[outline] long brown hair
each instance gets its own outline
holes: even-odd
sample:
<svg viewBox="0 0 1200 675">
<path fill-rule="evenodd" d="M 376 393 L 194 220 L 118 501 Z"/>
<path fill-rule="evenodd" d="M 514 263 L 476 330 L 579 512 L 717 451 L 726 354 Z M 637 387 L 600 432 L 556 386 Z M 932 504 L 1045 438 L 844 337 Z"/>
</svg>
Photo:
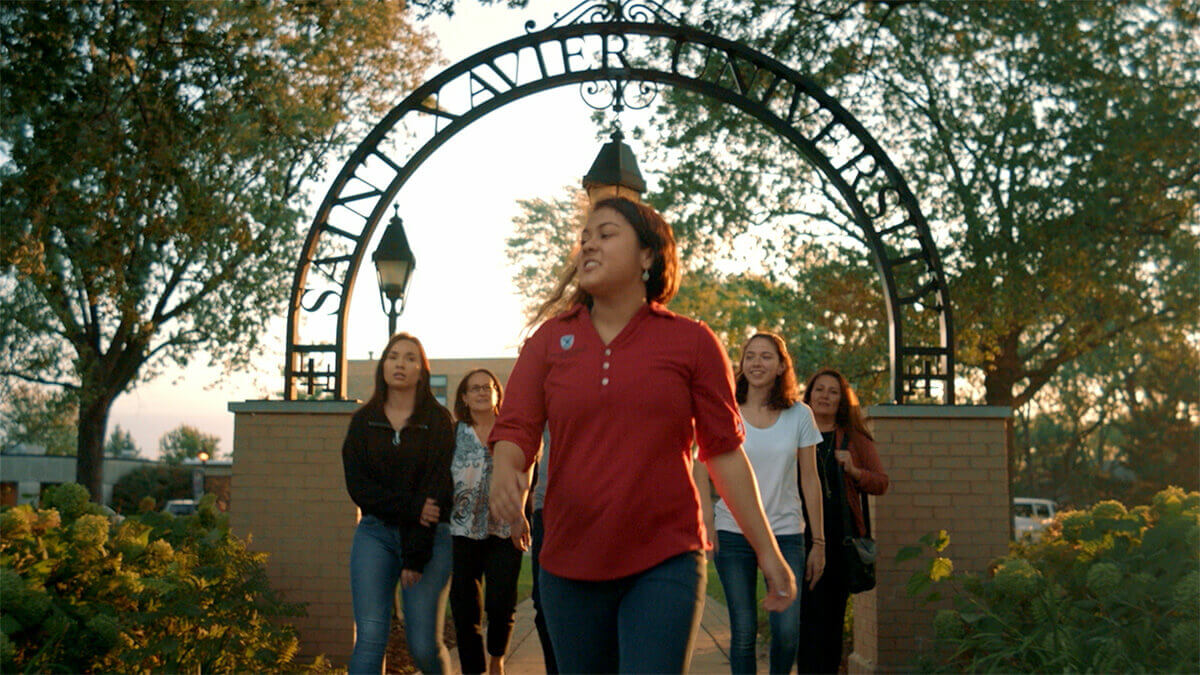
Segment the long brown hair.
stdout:
<svg viewBox="0 0 1200 675">
<path fill-rule="evenodd" d="M 803 397 L 803 401 L 810 406 L 812 387 L 817 378 L 824 376 L 836 378 L 840 391 L 838 406 L 835 415 L 835 423 L 838 428 L 844 431 L 854 430 L 873 440 L 872 434 L 868 431 L 858 398 L 847 379 L 837 370 L 830 368 L 824 368 L 819 370 L 807 380 Z"/>
<path fill-rule="evenodd" d="M 604 208 L 615 210 L 627 220 L 634 229 L 641 247 L 652 249 L 653 261 L 649 272 L 649 279 L 645 281 L 647 301 L 665 304 L 675 297 L 680 283 L 680 271 L 678 251 L 671 227 L 657 211 L 647 205 L 635 202 L 623 197 L 612 197 L 603 200 L 592 206 L 591 212 Z M 577 261 L 581 248 L 577 243 L 570 253 L 569 262 L 549 299 L 541 305 L 528 325 L 533 326 L 548 318 L 577 305 L 592 306 L 592 296 L 577 285 Z M 574 290 L 567 291 L 574 283 Z"/>
<path fill-rule="evenodd" d="M 414 411 L 422 409 L 430 403 L 437 404 L 430 385 L 431 371 L 429 362 L 422 344 L 417 338 L 409 333 L 401 332 L 393 335 L 387 343 L 375 368 L 374 390 L 372 395 L 363 407 L 377 407 L 381 409 L 386 401 L 388 392 L 388 387 L 383 372 L 384 363 L 391 348 L 398 342 L 405 340 L 410 341 L 416 346 L 420 361 L 421 371 L 419 381 L 416 386 L 416 394 L 414 404 Z"/>
<path fill-rule="evenodd" d="M 784 372 L 775 377 L 767 402 L 768 409 L 783 410 L 791 408 L 800 397 L 792 359 L 789 354 L 784 339 L 773 333 L 761 332 L 753 335 L 743 344 L 741 355 L 738 363 L 735 393 L 738 404 L 745 404 L 748 392 L 748 381 L 743 372 L 743 365 L 746 351 L 753 339 L 764 338 L 771 342 L 777 352 L 780 362 L 784 367 Z"/>
<path fill-rule="evenodd" d="M 476 374 L 483 373 L 489 377 L 496 392 L 496 401 L 493 407 L 493 412 L 498 414 L 499 408 L 503 398 L 503 387 L 496 375 L 486 368 L 477 368 L 467 373 L 459 383 L 455 394 L 454 411 L 455 419 L 473 426 L 474 422 L 469 406 L 463 400 L 470 378 Z"/>
</svg>

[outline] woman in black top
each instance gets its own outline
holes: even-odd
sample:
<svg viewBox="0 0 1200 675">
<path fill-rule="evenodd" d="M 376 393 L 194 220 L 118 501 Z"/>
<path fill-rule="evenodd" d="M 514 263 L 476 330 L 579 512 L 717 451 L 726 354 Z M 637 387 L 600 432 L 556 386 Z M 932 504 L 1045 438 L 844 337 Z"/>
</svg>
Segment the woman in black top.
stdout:
<svg viewBox="0 0 1200 675">
<path fill-rule="evenodd" d="M 827 550 L 824 574 L 814 587 L 802 589 L 801 612 L 801 645 L 797 656 L 798 673 L 838 673 L 841 665 L 844 617 L 849 594 L 843 541 L 848 536 L 865 536 L 867 525 L 862 507 L 862 494 L 883 495 L 889 486 L 889 479 L 883 468 L 872 436 L 866 426 L 857 397 L 846 378 L 836 370 L 825 368 L 809 377 L 802 400 L 810 407 L 823 440 L 817 447 L 817 463 L 823 491 L 824 529 Z M 854 532 L 846 532 L 844 524 L 847 520 Z M 848 518 L 840 515 L 848 511 Z"/>
<path fill-rule="evenodd" d="M 450 414 L 435 399 L 430 388 L 430 368 L 422 346 L 415 337 L 402 332 L 391 337 L 375 370 L 375 389 L 372 398 L 353 415 L 342 450 L 347 489 L 362 513 L 351 550 L 351 581 L 356 630 L 355 648 L 349 667 L 349 673 L 381 673 L 387 644 L 396 585 L 400 581 L 409 651 L 417 667 L 425 673 L 448 673 L 451 664 L 441 636 L 451 570 L 451 540 L 448 523 L 453 490 L 450 469 L 455 444 Z"/>
</svg>

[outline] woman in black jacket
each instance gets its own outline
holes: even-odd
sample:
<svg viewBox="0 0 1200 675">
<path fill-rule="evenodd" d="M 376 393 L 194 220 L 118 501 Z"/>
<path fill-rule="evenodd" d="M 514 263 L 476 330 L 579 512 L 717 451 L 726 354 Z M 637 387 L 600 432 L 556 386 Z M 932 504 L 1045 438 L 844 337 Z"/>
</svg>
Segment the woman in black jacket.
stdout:
<svg viewBox="0 0 1200 675">
<path fill-rule="evenodd" d="M 349 667 L 349 673 L 381 673 L 383 666 L 397 581 L 401 584 L 409 652 L 418 668 L 425 673 L 449 672 L 449 656 L 441 636 L 452 565 L 451 540 L 448 523 L 453 490 L 450 468 L 455 444 L 450 414 L 435 400 L 430 387 L 430 366 L 419 340 L 403 332 L 390 339 L 375 370 L 375 392 L 369 401 L 353 415 L 342 450 L 347 489 L 363 514 L 354 536 L 351 554 L 351 581 L 357 640 Z"/>
</svg>

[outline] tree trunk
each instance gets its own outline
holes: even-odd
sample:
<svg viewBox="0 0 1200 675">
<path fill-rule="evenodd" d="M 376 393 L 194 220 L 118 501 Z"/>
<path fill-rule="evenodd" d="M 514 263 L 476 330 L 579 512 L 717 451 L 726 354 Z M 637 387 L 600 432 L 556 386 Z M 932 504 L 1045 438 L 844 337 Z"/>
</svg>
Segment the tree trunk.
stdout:
<svg viewBox="0 0 1200 675">
<path fill-rule="evenodd" d="M 104 396 L 88 405 L 80 404 L 77 453 L 76 482 L 87 488 L 93 500 L 98 503 L 104 503 L 103 484 L 103 450 L 109 412 L 113 398 Z"/>
<path fill-rule="evenodd" d="M 984 386 L 985 390 L 985 404 L 992 406 L 1001 406 L 1009 408 L 1012 412 L 1006 420 L 1006 437 L 1005 441 L 1008 473 L 1008 503 L 1012 505 L 1014 479 L 1016 468 L 1015 428 L 1014 423 L 1014 389 L 1016 382 L 1016 365 L 1020 363 L 1017 351 L 1018 340 L 1014 336 L 1001 341 L 1001 353 L 992 361 L 985 366 Z M 1013 534 L 1012 529 L 1012 518 L 1008 520 L 1011 540 Z"/>
<path fill-rule="evenodd" d="M 145 359 L 146 346 L 143 340 L 126 340 L 110 347 L 109 353 L 101 353 L 88 344 L 76 345 L 82 373 L 79 391 L 79 421 L 77 455 L 76 482 L 87 488 L 94 502 L 103 504 L 103 455 L 108 419 L 113 402 L 133 380 Z"/>
</svg>

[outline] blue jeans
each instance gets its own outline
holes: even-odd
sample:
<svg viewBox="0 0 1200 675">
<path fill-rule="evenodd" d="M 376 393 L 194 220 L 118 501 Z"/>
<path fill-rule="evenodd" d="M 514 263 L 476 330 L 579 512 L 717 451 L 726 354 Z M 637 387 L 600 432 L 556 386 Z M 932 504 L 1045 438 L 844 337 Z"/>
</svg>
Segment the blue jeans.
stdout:
<svg viewBox="0 0 1200 675">
<path fill-rule="evenodd" d="M 736 674 L 756 672 L 755 642 L 757 635 L 757 588 L 758 566 L 756 553 L 742 534 L 718 529 L 718 549 L 714 562 L 725 593 L 730 619 L 731 632 L 730 659 L 731 671 Z M 769 612 L 769 622 L 771 633 L 770 656 L 770 673 L 789 673 L 796 661 L 800 640 L 801 602 L 799 596 L 784 612 Z M 798 586 L 803 584 L 805 569 L 805 547 L 803 534 L 777 535 L 776 540 L 783 556 L 795 575 Z"/>
<path fill-rule="evenodd" d="M 554 652 L 548 628 L 545 621 L 545 612 L 542 603 L 540 588 L 540 571 L 539 557 L 544 536 L 543 513 L 542 508 L 533 512 L 531 522 L 531 555 L 533 579 L 532 588 L 532 600 L 535 613 L 535 625 L 542 648 L 545 670 L 547 675 L 558 675 L 558 671 Z"/>
<path fill-rule="evenodd" d="M 356 633 L 354 650 L 349 666 L 349 673 L 381 673 L 388 641 L 396 587 L 401 575 L 403 562 L 400 530 L 371 515 L 364 515 L 356 529 L 351 552 L 351 584 Z M 424 673 L 445 673 L 450 671 L 450 659 L 442 638 L 445 611 L 452 565 L 452 549 L 449 525 L 441 522 L 437 527 L 431 560 L 427 564 L 418 583 L 402 591 L 401 596 L 409 651 L 417 667 Z"/>
<path fill-rule="evenodd" d="M 643 572 L 619 579 L 606 581 L 584 581 L 561 578 L 541 568 L 539 586 L 558 669 L 565 673 L 680 673 L 688 671 L 693 645 L 702 613 L 706 567 L 702 553 L 688 552 L 670 558 Z"/>
</svg>

